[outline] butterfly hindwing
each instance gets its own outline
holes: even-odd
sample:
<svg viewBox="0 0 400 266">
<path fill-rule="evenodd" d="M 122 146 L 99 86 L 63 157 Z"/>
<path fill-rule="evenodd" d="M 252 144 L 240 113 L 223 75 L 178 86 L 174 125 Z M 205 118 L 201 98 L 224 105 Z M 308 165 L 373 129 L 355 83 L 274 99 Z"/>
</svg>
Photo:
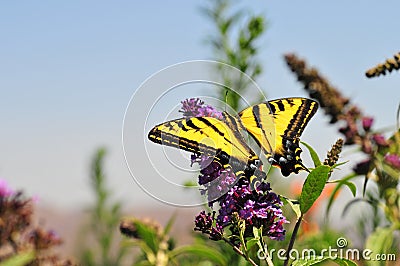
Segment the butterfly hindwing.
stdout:
<svg viewBox="0 0 400 266">
<path fill-rule="evenodd" d="M 302 150 L 299 146 L 299 139 L 307 124 L 315 113 L 318 107 L 318 103 L 312 100 L 304 98 L 284 98 L 258 104 L 245 109 L 238 115 L 241 120 L 243 125 L 249 133 L 261 147 L 270 163 L 281 168 L 282 174 L 286 176 L 293 172 L 298 173 L 299 170 L 307 170 L 303 165 L 301 161 L 300 154 Z"/>
</svg>

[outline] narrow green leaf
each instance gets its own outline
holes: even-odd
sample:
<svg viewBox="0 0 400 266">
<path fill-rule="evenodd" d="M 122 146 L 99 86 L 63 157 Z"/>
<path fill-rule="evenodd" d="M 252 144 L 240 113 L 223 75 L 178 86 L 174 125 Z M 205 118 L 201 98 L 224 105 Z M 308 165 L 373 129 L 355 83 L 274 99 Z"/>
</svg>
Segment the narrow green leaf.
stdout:
<svg viewBox="0 0 400 266">
<path fill-rule="evenodd" d="M 174 224 L 176 217 L 176 213 L 175 215 L 174 213 L 168 221 L 164 229 L 164 234 L 167 235 L 170 231 L 172 227 L 173 223 Z"/>
<path fill-rule="evenodd" d="M 313 170 L 308 176 L 305 181 L 300 197 L 299 202 L 300 200 L 300 209 L 303 214 L 307 212 L 311 207 L 317 198 L 319 197 L 323 190 L 328 179 L 330 171 L 330 166 L 320 165 Z"/>
<path fill-rule="evenodd" d="M 346 185 L 351 191 L 354 197 L 356 196 L 356 187 L 354 183 L 348 181 L 350 180 L 357 176 L 357 174 L 353 173 L 340 180 L 332 181 L 329 183 L 338 183 L 337 185 L 330 196 L 329 199 L 326 211 L 326 215 L 328 215 L 332 205 L 334 201 L 334 197 L 338 190 L 344 185 Z"/>
<path fill-rule="evenodd" d="M 218 265 L 227 265 L 227 261 L 226 256 L 218 251 L 217 249 L 213 248 L 203 245 L 186 245 L 188 246 L 184 246 L 174 249 L 173 251 L 169 252 L 169 257 L 173 258 L 180 255 L 187 254 L 195 255 L 201 257 L 205 258 L 209 260 Z"/>
<path fill-rule="evenodd" d="M 23 266 L 28 264 L 34 260 L 35 256 L 35 255 L 34 251 L 30 251 L 22 253 L 13 256 L 7 259 L 0 263 L 0 266 Z"/>
<path fill-rule="evenodd" d="M 301 144 L 302 144 L 307 147 L 307 148 L 309 151 L 311 157 L 313 161 L 315 167 L 317 167 L 321 165 L 321 161 L 318 156 L 318 155 L 314 149 L 308 144 L 302 141 L 301 140 Z"/>
<path fill-rule="evenodd" d="M 335 164 L 334 164 L 332 168 L 336 168 L 349 162 L 350 161 L 346 161 L 342 162 L 339 163 Z"/>
</svg>

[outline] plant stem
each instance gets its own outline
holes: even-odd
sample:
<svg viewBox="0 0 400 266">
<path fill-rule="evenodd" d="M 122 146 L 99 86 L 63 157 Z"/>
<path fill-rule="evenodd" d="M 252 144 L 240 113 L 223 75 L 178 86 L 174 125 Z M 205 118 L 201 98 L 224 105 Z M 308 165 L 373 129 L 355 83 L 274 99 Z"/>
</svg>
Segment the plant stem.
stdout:
<svg viewBox="0 0 400 266">
<path fill-rule="evenodd" d="M 229 241 L 225 238 L 223 238 L 224 241 L 230 245 L 231 245 L 234 250 L 235 251 L 240 255 L 246 259 L 246 260 L 250 262 L 250 264 L 254 266 L 258 266 L 252 259 L 244 254 L 239 248 L 234 245 Z"/>
<path fill-rule="evenodd" d="M 268 250 L 264 250 L 266 256 L 265 257 L 265 261 L 266 261 L 268 266 L 274 266 L 274 265 L 270 256 L 269 255 Z"/>
<path fill-rule="evenodd" d="M 290 257 L 290 253 L 293 247 L 296 237 L 298 231 L 303 217 L 303 214 L 301 214 L 301 215 L 298 219 L 296 223 L 290 240 L 286 254 L 286 259 L 284 263 L 284 266 L 287 266 L 289 262 Z"/>
</svg>

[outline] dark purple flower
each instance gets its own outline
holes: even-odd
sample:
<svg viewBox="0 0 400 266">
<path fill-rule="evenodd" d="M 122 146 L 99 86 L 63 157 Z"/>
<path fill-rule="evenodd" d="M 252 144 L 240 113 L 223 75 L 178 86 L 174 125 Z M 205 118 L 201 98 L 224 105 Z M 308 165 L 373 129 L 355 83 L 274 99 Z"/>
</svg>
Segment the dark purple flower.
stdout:
<svg viewBox="0 0 400 266">
<path fill-rule="evenodd" d="M 356 165 L 353 169 L 354 173 L 358 174 L 359 175 L 365 175 L 369 172 L 371 161 L 370 159 L 365 159 L 367 160 L 362 161 L 357 164 Z"/>
<path fill-rule="evenodd" d="M 388 142 L 383 135 L 379 134 L 374 134 L 372 137 L 373 141 L 378 145 L 384 147 L 390 146 Z"/>
<path fill-rule="evenodd" d="M 197 231 L 201 231 L 201 232 L 209 235 L 210 239 L 217 241 L 218 240 L 222 239 L 223 231 L 223 227 L 217 224 L 213 227 L 215 212 L 213 214 L 209 213 L 207 215 L 205 211 L 201 211 L 195 218 L 195 226 L 194 230 Z"/>
<path fill-rule="evenodd" d="M 216 225 L 216 226 L 211 228 L 211 231 L 209 235 L 210 235 L 210 239 L 216 241 L 221 240 L 223 235 L 223 227 L 217 224 Z"/>
<path fill-rule="evenodd" d="M 213 217 L 211 214 L 211 213 L 206 214 L 205 211 L 201 211 L 195 218 L 195 226 L 194 230 L 203 232 L 204 233 L 208 232 L 211 230 L 213 223 Z"/>
<path fill-rule="evenodd" d="M 216 223 L 224 227 L 232 225 L 234 213 L 238 214 L 239 218 L 245 221 L 247 232 L 245 230 L 245 236 L 252 236 L 252 226 L 259 228 L 262 226 L 266 235 L 273 239 L 280 240 L 284 240 L 285 231 L 283 228 L 283 224 L 288 222 L 283 215 L 281 208 L 283 204 L 278 195 L 270 191 L 270 187 L 269 184 L 263 183 L 255 190 L 252 189 L 247 179 L 241 179 L 239 183 L 231 188 L 228 193 L 219 200 L 220 208 Z"/>
<path fill-rule="evenodd" d="M 200 166 L 200 174 L 198 178 L 198 184 L 205 187 L 201 191 L 202 195 L 207 194 L 208 200 L 210 206 L 219 198 L 228 191 L 231 186 L 237 181 L 237 177 L 233 172 L 231 168 L 224 169 L 222 165 L 217 161 L 214 160 L 214 157 L 210 157 L 205 155 L 192 155 L 191 158 L 192 165 L 197 162 Z"/>
<path fill-rule="evenodd" d="M 394 154 L 386 154 L 384 158 L 385 162 L 395 168 L 400 169 L 400 157 L 398 155 Z"/>
<path fill-rule="evenodd" d="M 369 131 L 373 123 L 374 119 L 371 117 L 363 117 L 362 119 L 362 123 L 363 129 L 367 132 Z"/>
<path fill-rule="evenodd" d="M 204 105 L 204 102 L 198 98 L 190 98 L 192 99 L 187 99 L 181 102 L 182 103 L 182 107 L 180 111 L 181 112 L 182 112 L 184 117 L 204 117 L 202 116 L 209 117 L 222 118 L 222 113 L 217 110 L 213 107 L 209 105 Z"/>
</svg>

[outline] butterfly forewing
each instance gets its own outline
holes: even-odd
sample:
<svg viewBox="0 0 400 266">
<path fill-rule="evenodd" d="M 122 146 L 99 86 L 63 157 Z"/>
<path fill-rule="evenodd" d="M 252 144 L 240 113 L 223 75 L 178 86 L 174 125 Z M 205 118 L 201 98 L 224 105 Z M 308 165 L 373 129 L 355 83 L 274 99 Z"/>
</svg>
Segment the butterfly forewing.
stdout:
<svg viewBox="0 0 400 266">
<path fill-rule="evenodd" d="M 258 158 L 244 140 L 243 136 L 239 132 L 238 124 L 236 119 L 225 112 L 222 120 L 211 117 L 197 117 L 178 119 L 161 124 L 155 127 L 150 131 L 148 136 L 151 141 L 165 145 L 174 147 L 198 154 L 203 154 L 209 156 L 213 156 L 223 164 L 241 165 L 243 170 L 248 163 Z"/>
</svg>

